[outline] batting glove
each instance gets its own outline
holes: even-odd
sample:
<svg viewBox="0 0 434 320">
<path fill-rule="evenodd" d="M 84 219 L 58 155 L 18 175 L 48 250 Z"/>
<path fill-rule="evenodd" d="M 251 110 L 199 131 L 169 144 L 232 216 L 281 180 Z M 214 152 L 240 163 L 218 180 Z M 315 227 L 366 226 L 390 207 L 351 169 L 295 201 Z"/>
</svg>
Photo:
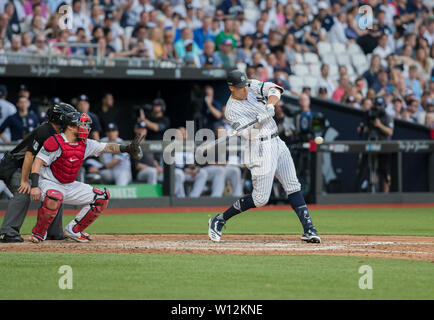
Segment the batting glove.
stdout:
<svg viewBox="0 0 434 320">
<path fill-rule="evenodd" d="M 270 115 L 267 113 L 263 113 L 265 114 L 259 114 L 257 117 L 258 123 L 261 123 L 269 119 L 270 119 Z"/>
<path fill-rule="evenodd" d="M 275 109 L 274 105 L 270 104 L 266 105 L 266 110 L 267 114 L 271 117 L 274 117 L 275 113 Z"/>
</svg>

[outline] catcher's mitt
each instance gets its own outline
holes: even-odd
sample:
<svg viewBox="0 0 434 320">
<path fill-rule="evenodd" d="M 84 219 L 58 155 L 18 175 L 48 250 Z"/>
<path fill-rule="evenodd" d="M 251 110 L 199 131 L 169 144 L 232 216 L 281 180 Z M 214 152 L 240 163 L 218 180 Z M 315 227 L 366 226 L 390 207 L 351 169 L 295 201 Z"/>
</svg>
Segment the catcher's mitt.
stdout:
<svg viewBox="0 0 434 320">
<path fill-rule="evenodd" d="M 132 141 L 128 146 L 128 152 L 134 160 L 139 160 L 143 157 L 143 153 L 141 148 L 140 145 L 141 141 L 144 139 L 144 135 L 138 133 Z"/>
</svg>

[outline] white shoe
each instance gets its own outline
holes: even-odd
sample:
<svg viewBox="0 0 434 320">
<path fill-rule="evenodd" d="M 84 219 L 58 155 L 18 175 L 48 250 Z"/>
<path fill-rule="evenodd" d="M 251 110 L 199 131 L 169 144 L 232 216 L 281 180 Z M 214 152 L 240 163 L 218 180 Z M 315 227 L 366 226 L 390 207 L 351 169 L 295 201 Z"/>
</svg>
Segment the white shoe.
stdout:
<svg viewBox="0 0 434 320">
<path fill-rule="evenodd" d="M 78 242 L 89 242 L 89 240 L 87 237 L 83 236 L 81 232 L 77 232 L 77 233 L 72 230 L 73 226 L 72 228 L 71 224 L 68 224 L 65 228 L 64 233 L 65 237 L 72 239 Z"/>
</svg>

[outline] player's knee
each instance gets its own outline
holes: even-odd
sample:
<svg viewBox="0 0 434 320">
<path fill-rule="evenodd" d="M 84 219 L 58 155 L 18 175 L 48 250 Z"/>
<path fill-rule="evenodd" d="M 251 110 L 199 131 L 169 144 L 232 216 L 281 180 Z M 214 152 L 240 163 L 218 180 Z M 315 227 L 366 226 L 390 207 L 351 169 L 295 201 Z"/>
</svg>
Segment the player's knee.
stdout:
<svg viewBox="0 0 434 320">
<path fill-rule="evenodd" d="M 256 194 L 253 194 L 253 200 L 256 207 L 260 207 L 264 206 L 268 203 L 269 199 L 269 196 Z"/>
<path fill-rule="evenodd" d="M 104 191 L 98 188 L 93 188 L 94 195 L 95 193 L 93 204 L 92 202 L 91 206 L 94 207 L 96 212 L 100 213 L 107 207 L 109 200 L 111 196 L 109 190 L 105 188 L 104 187 Z"/>
<path fill-rule="evenodd" d="M 57 211 L 61 205 L 63 201 L 63 194 L 57 190 L 49 189 L 47 192 L 42 206 L 47 209 L 55 211 Z"/>
<path fill-rule="evenodd" d="M 297 182 L 290 185 L 286 188 L 286 192 L 288 196 L 289 195 L 296 192 L 301 191 L 301 185 L 297 180 Z"/>
<path fill-rule="evenodd" d="M 208 177 L 208 172 L 205 170 L 200 170 L 197 175 L 198 178 L 207 179 Z"/>
</svg>

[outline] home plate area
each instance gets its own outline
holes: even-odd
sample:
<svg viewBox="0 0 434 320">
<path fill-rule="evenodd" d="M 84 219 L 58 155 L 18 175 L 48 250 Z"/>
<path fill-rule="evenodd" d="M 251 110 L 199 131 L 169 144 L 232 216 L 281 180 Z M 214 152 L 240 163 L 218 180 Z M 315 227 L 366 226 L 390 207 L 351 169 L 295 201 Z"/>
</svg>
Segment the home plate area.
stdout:
<svg viewBox="0 0 434 320">
<path fill-rule="evenodd" d="M 320 254 L 325 255 L 372 257 L 379 257 L 434 261 L 434 237 L 398 236 L 370 236 L 336 235 L 322 235 L 322 244 L 312 244 L 301 241 L 299 235 L 223 235 L 222 240 L 217 243 L 210 241 L 206 235 L 178 234 L 142 234 L 138 235 L 93 235 L 94 240 L 88 243 L 77 243 L 72 240 L 48 241 L 38 244 L 28 242 L 8 244 L 0 244 L 0 251 L 21 252 L 69 252 L 92 253 L 149 253 L 160 254 L 164 253 L 183 254 L 238 254 L 277 255 L 293 255 L 297 254 L 312 255 Z"/>
</svg>

